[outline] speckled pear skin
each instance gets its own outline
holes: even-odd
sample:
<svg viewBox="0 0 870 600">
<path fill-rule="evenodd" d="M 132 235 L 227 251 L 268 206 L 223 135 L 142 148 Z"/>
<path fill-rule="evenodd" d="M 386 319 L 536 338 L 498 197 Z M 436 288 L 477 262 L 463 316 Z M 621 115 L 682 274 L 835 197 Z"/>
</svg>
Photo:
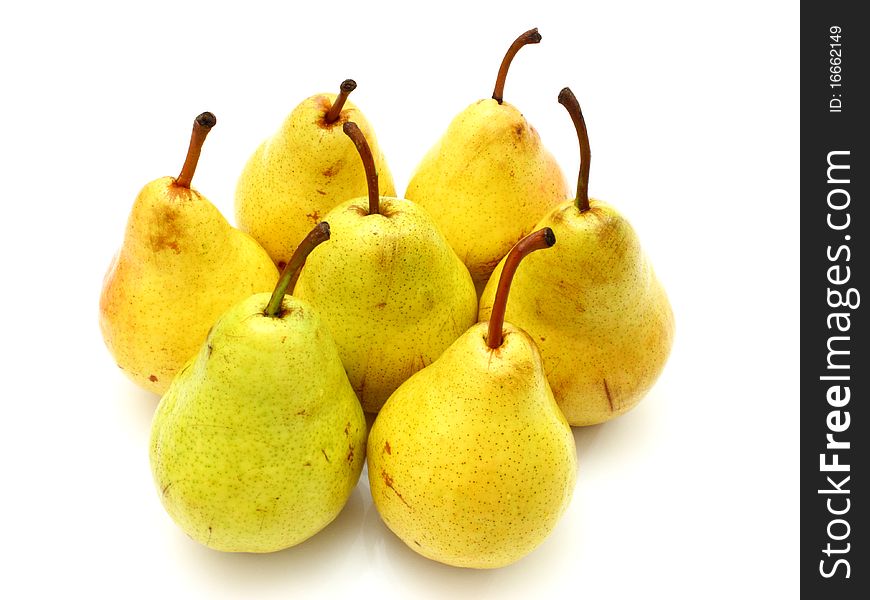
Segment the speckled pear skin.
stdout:
<svg viewBox="0 0 870 600">
<path fill-rule="evenodd" d="M 525 332 L 505 322 L 503 345 L 494 351 L 485 344 L 488 323 L 478 323 L 461 336 L 436 362 L 415 374 L 392 395 L 377 417 L 368 439 L 368 472 L 373 501 L 386 525 L 413 550 L 431 559 L 454 566 L 476 568 L 495 568 L 508 565 L 528 554 L 548 536 L 571 500 L 577 471 L 574 436 L 554 400 L 543 371 L 538 350 Z"/>
<path fill-rule="evenodd" d="M 388 196 L 396 194 L 391 174 L 372 127 L 354 104 L 348 100 L 336 121 L 330 124 L 325 122 L 325 116 L 337 96 L 333 94 L 319 94 L 307 98 L 292 111 L 275 134 L 262 143 L 248 161 L 238 181 L 235 196 L 235 215 L 238 226 L 253 236 L 267 251 L 276 263 L 285 263 L 308 232 L 336 205 L 349 199 L 368 194 L 364 168 L 354 144 L 342 131 L 344 122 L 353 121 L 360 127 L 371 149 L 379 176 L 381 192 Z"/>
<path fill-rule="evenodd" d="M 478 100 L 454 118 L 443 137 L 429 150 L 412 175 L 405 197 L 425 207 L 452 247 L 467 266 L 475 282 L 485 283 L 494 267 L 516 242 L 534 229 L 534 225 L 550 210 L 564 200 L 570 193 L 564 176 L 556 160 L 542 144 L 538 133 L 515 107 L 506 102 L 499 105 L 494 99 Z"/>
<path fill-rule="evenodd" d="M 318 532 L 338 515 L 358 481 L 364 460 L 366 425 L 362 410 L 348 381 L 329 332 L 310 305 L 286 295 L 280 319 L 263 315 L 270 294 L 257 294 L 232 308 L 218 320 L 201 350 L 179 374 L 160 402 L 151 427 L 150 460 L 155 483 L 166 511 L 191 538 L 213 549 L 230 552 L 268 553 L 298 544 Z"/>
<path fill-rule="evenodd" d="M 352 385 L 366 411 L 377 412 L 392 392 L 412 374 L 437 359 L 448 346 L 477 320 L 477 296 L 468 271 L 447 243 L 424 209 L 408 200 L 381 197 L 381 214 L 368 215 L 368 197 L 348 201 L 336 207 L 326 218 L 331 227 L 331 238 L 311 252 L 296 284 L 294 295 L 309 302 L 322 316 L 332 332 Z"/>
<path fill-rule="evenodd" d="M 248 235 L 230 226 L 214 205 L 195 190 L 176 185 L 173 177 L 163 177 L 147 184 L 138 195 L 130 214 L 123 243 L 106 273 L 100 298 L 99 322 L 105 342 L 121 370 L 137 385 L 158 394 L 165 392 L 175 374 L 197 351 L 215 320 L 232 305 L 255 293 L 272 290 L 278 278 L 278 271 L 266 252 Z"/>
<path fill-rule="evenodd" d="M 616 209 L 604 202 L 592 198 L 588 212 L 580 213 L 573 201 L 565 202 L 540 221 L 536 228 L 552 227 L 558 242 L 551 250 L 529 255 L 515 274 L 506 308 L 506 318 L 529 333 L 540 348 L 549 382 L 558 403 L 570 424 L 580 426 L 602 423 L 626 412 L 638 404 L 660 375 L 670 353 L 675 329 L 674 317 L 665 290 L 659 282 L 632 226 Z M 479 319 L 486 320 L 491 313 L 499 276 L 504 264 L 503 260 L 495 270 L 481 297 Z"/>
</svg>

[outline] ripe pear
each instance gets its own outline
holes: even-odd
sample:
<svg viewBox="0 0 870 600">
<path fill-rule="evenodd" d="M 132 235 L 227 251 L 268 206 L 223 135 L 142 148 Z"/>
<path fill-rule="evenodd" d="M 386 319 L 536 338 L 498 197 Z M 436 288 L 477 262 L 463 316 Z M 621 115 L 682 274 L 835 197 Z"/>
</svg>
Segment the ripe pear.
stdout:
<svg viewBox="0 0 870 600">
<path fill-rule="evenodd" d="M 408 200 L 379 196 L 377 173 L 363 134 L 351 121 L 343 126 L 358 148 L 369 177 L 368 197 L 352 199 L 339 205 L 327 214 L 333 233 L 332 239 L 312 253 L 296 284 L 295 296 L 308 302 L 324 317 L 335 339 L 347 373 L 365 411 L 377 412 L 392 392 L 413 373 L 431 363 L 477 319 L 477 297 L 469 273 L 443 237 L 424 209 Z"/>
<path fill-rule="evenodd" d="M 518 240 L 531 231 L 540 218 L 569 194 L 567 183 L 558 163 L 542 143 L 538 134 L 516 107 L 503 101 L 502 94 L 508 68 L 514 55 L 524 44 L 537 43 L 542 39 L 535 28 L 520 35 L 510 48 L 501 65 L 492 99 L 478 100 L 454 118 L 443 137 L 429 150 L 412 175 L 405 197 L 426 208 L 453 248 L 467 266 L 476 284 L 482 289 L 494 267 Z"/>
<path fill-rule="evenodd" d="M 179 177 L 164 177 L 148 183 L 136 198 L 129 217 L 123 244 L 113 260 L 105 277 L 100 298 L 100 326 L 107 347 L 124 373 L 139 386 L 158 394 L 165 392 L 175 374 L 199 348 L 216 318 L 234 304 L 254 293 L 271 290 L 278 278 L 278 271 L 264 250 L 248 235 L 232 227 L 213 204 L 190 186 L 205 137 L 216 121 L 212 113 L 203 113 L 196 118 L 187 157 Z"/>
<path fill-rule="evenodd" d="M 486 323 L 477 323 L 453 343 L 437 361 L 412 376 L 390 397 L 376 419 L 368 439 L 368 472 L 373 501 L 386 525 L 413 550 L 431 559 L 454 566 L 491 569 L 509 564 L 528 554 L 547 537 L 570 502 L 576 477 L 576 452 L 573 434 L 553 398 L 535 342 L 521 329 L 503 320 L 504 311 Z M 510 253 L 500 289 L 503 305 L 515 267 L 526 253 L 554 244 L 553 231 L 541 230 L 520 241 Z"/>
<path fill-rule="evenodd" d="M 150 459 L 154 480 L 165 508 L 178 525 L 193 539 L 211 548 L 231 552 L 272 552 L 298 544 L 318 532 L 337 516 L 357 483 L 363 465 L 366 427 L 362 410 L 348 381 L 329 331 L 310 305 L 285 294 L 290 280 L 312 247 L 330 235 L 327 223 L 318 225 L 288 265 L 273 294 L 256 294 L 229 309 L 215 324 L 201 350 L 177 376 L 159 404 L 151 430 Z"/>
<path fill-rule="evenodd" d="M 540 221 L 538 227 L 552 227 L 561 243 L 552 251 L 531 256 L 517 276 L 507 308 L 507 318 L 530 333 L 539 346 L 554 394 L 569 423 L 578 426 L 601 423 L 624 413 L 636 405 L 655 383 L 668 358 L 674 337 L 674 318 L 666 293 L 628 220 L 609 203 L 588 197 L 588 180 L 591 155 L 586 128 L 579 104 L 570 89 L 564 88 L 558 99 L 569 111 L 577 129 L 581 147 L 581 168 L 576 199 L 563 202 Z M 503 263 L 495 270 L 481 298 L 479 319 L 487 319 L 491 312 Z M 555 291 L 549 298 L 540 298 L 541 287 Z"/>
<path fill-rule="evenodd" d="M 236 220 L 240 228 L 258 240 L 276 263 L 282 266 L 312 226 L 320 221 L 336 205 L 349 199 L 366 194 L 366 177 L 353 145 L 342 132 L 343 123 L 350 121 L 356 122 L 370 141 L 384 192 L 395 196 L 395 188 L 383 154 L 378 147 L 374 131 L 359 109 L 346 98 L 356 87 L 354 80 L 344 80 L 338 94 L 317 94 L 302 101 L 289 115 L 276 133 L 261 144 L 248 161 L 238 181 L 235 198 Z"/>
</svg>

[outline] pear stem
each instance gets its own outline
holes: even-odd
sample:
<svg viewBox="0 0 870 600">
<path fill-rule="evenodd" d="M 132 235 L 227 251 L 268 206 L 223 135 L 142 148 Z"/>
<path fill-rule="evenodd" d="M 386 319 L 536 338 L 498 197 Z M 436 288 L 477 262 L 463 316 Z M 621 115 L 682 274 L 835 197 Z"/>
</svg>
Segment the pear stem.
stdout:
<svg viewBox="0 0 870 600">
<path fill-rule="evenodd" d="M 523 33 L 512 43 L 504 57 L 498 73 L 492 97 L 498 104 L 502 104 L 504 87 L 508 70 L 513 58 L 522 47 L 528 44 L 536 44 L 540 42 L 542 38 L 536 27 Z"/>
<path fill-rule="evenodd" d="M 272 295 L 264 311 L 264 315 L 275 318 L 279 316 L 284 297 L 288 289 L 292 290 L 291 283 L 295 286 L 298 275 L 308 256 L 316 246 L 330 238 L 330 228 L 328 222 L 322 221 L 311 230 L 296 249 L 294 253 L 283 269 Z"/>
<path fill-rule="evenodd" d="M 349 121 L 343 124 L 343 132 L 353 141 L 362 160 L 366 175 L 368 188 L 369 208 L 368 214 L 380 214 L 379 201 L 379 192 L 378 175 L 371 150 L 363 133 L 354 122 Z"/>
<path fill-rule="evenodd" d="M 307 257 L 304 258 L 299 266 L 291 276 L 284 295 L 288 294 L 292 295 L 294 293 L 296 284 L 307 261 Z"/>
<path fill-rule="evenodd" d="M 580 167 L 575 204 L 581 213 L 590 209 L 588 189 L 591 156 L 591 152 L 586 124 L 578 101 L 570 88 L 566 87 L 559 92 L 558 100 L 567 110 L 574 124 L 580 144 Z"/>
<path fill-rule="evenodd" d="M 346 101 L 350 93 L 356 89 L 357 85 L 355 81 L 351 79 L 346 79 L 341 84 L 339 93 L 326 115 L 325 120 L 327 124 L 333 123 L 338 119 Z"/>
<path fill-rule="evenodd" d="M 216 124 L 216 117 L 211 112 L 204 112 L 197 116 L 194 123 L 187 155 L 183 166 L 179 175 L 175 180 L 175 184 L 180 187 L 189 188 L 201 153 L 202 147 L 207 136 L 212 127 Z"/>
<path fill-rule="evenodd" d="M 491 313 L 486 341 L 489 348 L 495 349 L 501 346 L 503 341 L 503 327 L 509 290 L 515 273 L 518 266 L 525 256 L 537 250 L 551 247 L 557 242 L 552 228 L 547 227 L 529 234 L 516 243 L 507 255 L 500 277 Z"/>
</svg>

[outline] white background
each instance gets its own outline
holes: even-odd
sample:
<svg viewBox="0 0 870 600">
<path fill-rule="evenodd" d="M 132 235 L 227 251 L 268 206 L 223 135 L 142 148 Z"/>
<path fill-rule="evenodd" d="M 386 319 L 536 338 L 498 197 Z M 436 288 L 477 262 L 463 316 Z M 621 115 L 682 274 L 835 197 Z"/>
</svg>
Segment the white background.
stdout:
<svg viewBox="0 0 870 600">
<path fill-rule="evenodd" d="M 395 4 L 389 8 L 372 2 L 239 3 L 231 10 L 212 2 L 189 8 L 179 2 L 115 3 L 4 3 L 0 13 L 0 191 L 3 205 L 2 304 L 3 371 L 0 534 L 4 553 L 0 596 L 191 598 L 426 597 L 479 598 L 545 597 L 632 598 L 642 594 L 674 598 L 796 597 L 798 585 L 798 320 L 799 16 L 796 2 L 564 2 L 537 2 Z M 271 555 L 228 555 L 209 550 L 188 539 L 164 513 L 152 484 L 147 457 L 148 424 L 158 399 L 126 382 L 103 345 L 97 324 L 98 291 L 136 193 L 148 180 L 179 172 L 195 114 L 208 109 L 218 116 L 193 183 L 231 219 L 235 181 L 246 158 L 300 100 L 352 76 L 360 84 L 352 97 L 373 123 L 401 191 L 420 157 L 466 104 L 490 96 L 498 64 L 513 37 L 534 25 L 544 40 L 516 56 L 504 97 L 522 110 L 562 165 L 569 182 L 575 182 L 579 151 L 572 125 L 555 96 L 567 84 L 577 93 L 587 119 L 593 151 L 591 193 L 618 206 L 633 223 L 671 296 L 678 328 L 671 360 L 654 390 L 637 409 L 612 423 L 575 432 L 581 472 L 571 506 L 549 539 L 532 554 L 507 569 L 481 572 L 446 567 L 413 554 L 381 524 L 363 478 L 344 511 L 332 525 L 303 545 Z"/>
</svg>

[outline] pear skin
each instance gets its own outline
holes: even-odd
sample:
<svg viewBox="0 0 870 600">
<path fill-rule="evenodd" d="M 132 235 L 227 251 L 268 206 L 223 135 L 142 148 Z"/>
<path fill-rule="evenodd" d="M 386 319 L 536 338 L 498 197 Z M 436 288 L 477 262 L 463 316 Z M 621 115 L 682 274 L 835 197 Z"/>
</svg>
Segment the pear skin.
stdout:
<svg viewBox="0 0 870 600">
<path fill-rule="evenodd" d="M 503 345 L 494 351 L 485 344 L 487 323 L 477 323 L 464 334 L 433 364 L 415 374 L 392 395 L 377 417 L 368 439 L 368 472 L 373 501 L 386 525 L 414 551 L 439 562 L 461 567 L 490 568 L 505 566 L 528 554 L 546 538 L 569 503 L 576 478 L 576 450 L 570 428 L 556 404 L 544 374 L 538 350 L 525 332 L 505 322 Z"/>
<path fill-rule="evenodd" d="M 165 392 L 175 374 L 197 351 L 215 320 L 232 305 L 255 293 L 272 290 L 278 278 L 278 272 L 268 255 L 250 236 L 230 226 L 214 205 L 194 189 L 179 184 L 176 177 L 164 177 L 151 182 L 142 189 L 134 203 L 127 224 L 123 243 L 106 273 L 100 298 L 99 322 L 106 345 L 120 368 L 136 384 L 157 394 Z"/>
<path fill-rule="evenodd" d="M 539 346 L 549 381 L 557 401 L 571 425 L 581 426 L 601 423 L 620 415 L 636 406 L 653 385 L 664 368 L 672 346 L 675 326 L 670 303 L 630 223 L 608 203 L 589 198 L 588 189 L 591 153 L 586 126 L 578 101 L 568 87 L 559 93 L 559 102 L 565 106 L 574 122 L 580 144 L 581 163 L 576 198 L 562 204 L 541 220 L 538 227 L 551 227 L 560 243 L 554 250 L 529 257 L 517 274 L 506 308 L 506 318 L 528 332 Z M 479 318 L 488 319 L 495 301 L 499 276 L 506 263 L 501 261 L 481 296 Z M 552 291 L 548 298 L 540 295 L 541 288 Z"/>
<path fill-rule="evenodd" d="M 392 392 L 411 375 L 432 362 L 477 319 L 477 299 L 475 290 L 467 270 L 422 207 L 406 200 L 381 197 L 379 214 L 368 214 L 367 197 L 350 200 L 333 209 L 326 217 L 332 229 L 332 238 L 312 252 L 296 284 L 294 295 L 310 303 L 329 326 L 352 384 L 365 410 L 376 413 Z"/>
<path fill-rule="evenodd" d="M 504 305 L 514 272 L 525 255 L 556 243 L 552 230 L 542 229 L 522 239 L 511 251 L 500 280 L 498 299 L 491 321 L 474 325 L 451 345 L 436 362 L 413 375 L 388 399 L 369 433 L 367 457 L 370 487 L 375 505 L 386 525 L 413 550 L 433 560 L 460 567 L 495 568 L 508 565 L 528 554 L 547 537 L 570 502 L 576 477 L 576 452 L 573 433 L 553 398 L 535 342 L 522 330 L 504 321 Z"/>
<path fill-rule="evenodd" d="M 564 176 L 554 157 L 543 145 L 539 135 L 517 108 L 502 100 L 501 94 L 510 61 L 521 45 L 540 42 L 540 36 L 534 28 L 517 38 L 503 61 L 492 99 L 479 100 L 469 106 L 453 119 L 444 135 L 426 154 L 411 177 L 404 197 L 420 204 L 427 210 L 454 250 L 468 268 L 474 281 L 482 287 L 498 262 L 518 240 L 530 232 L 541 218 L 568 196 L 569 190 Z"/>
<path fill-rule="evenodd" d="M 312 95 L 300 103 L 284 121 L 278 131 L 259 146 L 245 166 L 237 184 L 235 199 L 235 218 L 240 228 L 253 236 L 266 250 L 276 263 L 283 264 L 311 228 L 339 203 L 366 194 L 366 176 L 353 144 L 342 132 L 343 123 L 352 121 L 358 124 L 371 144 L 384 195 L 395 195 L 395 189 L 387 163 L 377 144 L 374 131 L 359 109 L 351 101 L 344 101 L 335 122 L 327 122 L 326 117 L 338 97 L 332 93 Z"/>
<path fill-rule="evenodd" d="M 624 413 L 636 406 L 653 385 L 664 368 L 673 342 L 675 324 L 669 301 L 630 223 L 611 206 L 592 198 L 589 211 L 580 213 L 572 200 L 565 202 L 539 223 L 539 227 L 551 227 L 560 243 L 550 251 L 537 253 L 527 258 L 515 276 L 506 310 L 506 318 L 532 335 L 542 354 L 548 379 L 556 399 L 570 424 L 577 426 L 601 423 Z M 481 297 L 479 319 L 484 320 L 489 317 L 503 263 L 499 263 Z M 541 289 L 552 290 L 552 295 L 541 295 Z"/>
<path fill-rule="evenodd" d="M 569 192 L 563 173 L 552 155 L 542 144 L 538 133 L 512 105 L 487 99 L 472 104 L 455 118 L 440 141 L 426 154 L 411 179 L 404 197 L 420 204 L 428 211 L 454 250 L 466 265 L 475 281 L 486 281 L 497 263 L 519 239 L 531 232 L 542 216 L 565 199 Z"/>
<path fill-rule="evenodd" d="M 211 548 L 229 552 L 272 552 L 298 544 L 318 532 L 338 515 L 356 484 L 363 465 L 366 427 L 362 410 L 348 381 L 327 328 L 307 303 L 284 296 L 278 318 L 263 314 L 270 294 L 257 294 L 230 309 L 216 323 L 200 351 L 177 376 L 159 404 L 152 426 L 150 459 L 154 480 L 162 503 L 175 522 L 193 539 Z"/>
<path fill-rule="evenodd" d="M 347 201 L 327 214 L 333 232 L 330 240 L 312 252 L 296 284 L 294 294 L 311 303 L 329 325 L 351 382 L 366 412 L 377 412 L 392 392 L 412 374 L 434 361 L 477 317 L 477 296 L 469 273 L 443 237 L 424 209 L 408 200 L 380 196 L 377 172 L 371 150 L 361 130 L 352 122 L 347 122 L 342 129 L 356 146 L 366 173 L 368 196 Z"/>
</svg>

